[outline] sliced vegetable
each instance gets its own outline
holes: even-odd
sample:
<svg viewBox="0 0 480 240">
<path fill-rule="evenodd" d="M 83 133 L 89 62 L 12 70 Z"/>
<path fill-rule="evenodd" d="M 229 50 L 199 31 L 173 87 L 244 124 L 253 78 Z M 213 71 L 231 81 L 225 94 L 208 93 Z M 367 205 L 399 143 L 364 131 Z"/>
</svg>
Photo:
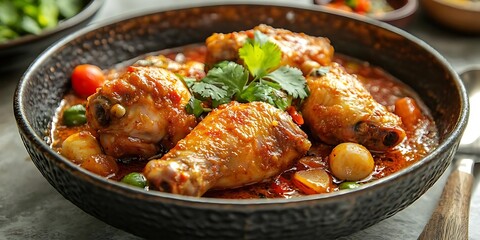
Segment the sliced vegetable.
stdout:
<svg viewBox="0 0 480 240">
<path fill-rule="evenodd" d="M 318 168 L 316 169 L 312 169 L 297 171 L 294 175 L 292 181 L 295 185 L 305 193 L 308 194 L 324 193 L 332 191 L 332 179 L 330 175 L 323 169 Z"/>
<path fill-rule="evenodd" d="M 67 109 L 63 112 L 63 121 L 64 125 L 69 126 L 69 127 L 81 125 L 86 123 L 86 111 L 85 107 L 81 104 L 79 104 L 71 107 Z"/>
<path fill-rule="evenodd" d="M 373 172 L 374 168 L 374 161 L 372 156 L 370 152 L 363 146 L 359 144 L 355 143 L 341 143 L 335 147 L 332 151 L 329 156 L 329 163 L 332 174 L 337 178 L 341 180 L 353 181 L 357 181 L 367 177 Z"/>
<path fill-rule="evenodd" d="M 72 83 L 72 87 L 76 94 L 82 97 L 87 97 L 95 93 L 97 88 L 101 87 L 105 80 L 105 76 L 101 69 L 94 65 L 87 64 L 83 64 L 75 67 L 72 73 L 71 79 Z"/>
<path fill-rule="evenodd" d="M 147 185 L 147 181 L 145 176 L 141 173 L 136 172 L 132 172 L 123 177 L 121 181 L 127 184 L 138 187 L 143 188 Z"/>
<path fill-rule="evenodd" d="M 99 154 L 88 157 L 83 163 L 79 165 L 89 171 L 105 177 L 110 177 L 114 175 L 118 170 L 118 166 L 115 159 L 113 157 L 103 154 Z"/>
<path fill-rule="evenodd" d="M 354 189 L 360 187 L 360 184 L 359 184 L 355 182 L 342 182 L 339 186 L 338 185 L 339 189 L 343 190 L 348 189 Z"/>
<path fill-rule="evenodd" d="M 102 152 L 101 148 L 98 142 L 94 136 L 90 132 L 86 131 L 82 131 L 77 133 L 73 134 L 66 138 L 62 144 L 61 154 L 73 162 L 78 164 L 82 163 L 90 157 L 94 155 L 101 154 Z"/>
</svg>

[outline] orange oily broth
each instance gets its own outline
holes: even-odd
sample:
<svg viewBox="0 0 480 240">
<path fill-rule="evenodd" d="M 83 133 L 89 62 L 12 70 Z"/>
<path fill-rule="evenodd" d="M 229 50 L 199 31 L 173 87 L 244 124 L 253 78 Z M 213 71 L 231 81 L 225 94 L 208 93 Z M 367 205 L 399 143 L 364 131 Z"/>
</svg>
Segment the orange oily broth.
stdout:
<svg viewBox="0 0 480 240">
<path fill-rule="evenodd" d="M 375 170 L 370 176 L 360 182 L 367 182 L 387 176 L 408 166 L 422 158 L 438 144 L 437 130 L 428 110 L 415 92 L 405 85 L 378 67 L 371 66 L 367 63 L 339 54 L 335 54 L 334 61 L 341 64 L 350 74 L 356 74 L 375 99 L 393 112 L 395 101 L 403 97 L 412 97 L 422 109 L 424 117 L 418 122 L 413 130 L 406 130 L 407 138 L 401 144 L 390 151 L 383 153 L 372 153 L 375 163 Z M 280 197 L 289 198 L 305 194 L 295 186 L 291 180 L 293 175 L 296 171 L 317 168 L 322 168 L 329 172 L 328 157 L 334 146 L 330 146 L 310 138 L 313 144 L 307 155 L 277 177 L 264 182 L 233 189 L 208 191 L 203 197 L 228 198 L 276 198 Z M 77 98 L 72 92 L 68 92 L 57 110 L 49 135 L 51 147 L 60 153 L 62 142 L 71 134 L 81 131 L 89 131 L 96 137 L 95 132 L 85 125 L 70 128 L 63 125 L 61 121 L 63 111 L 72 105 L 86 103 L 86 99 Z M 192 45 L 181 48 L 166 50 L 155 53 L 164 55 L 172 59 L 199 61 L 203 62 L 206 53 L 204 45 Z M 142 172 L 145 165 L 148 161 L 135 159 L 127 160 L 118 158 L 119 171 L 110 179 L 119 180 L 131 172 Z M 106 71 L 110 80 L 118 75 L 127 66 L 135 61 L 131 60 L 120 64 L 113 69 Z M 330 192 L 338 190 L 338 185 L 342 182 L 332 176 L 334 185 L 327 190 Z M 134 60 L 142 59 L 146 56 L 142 56 Z"/>
</svg>

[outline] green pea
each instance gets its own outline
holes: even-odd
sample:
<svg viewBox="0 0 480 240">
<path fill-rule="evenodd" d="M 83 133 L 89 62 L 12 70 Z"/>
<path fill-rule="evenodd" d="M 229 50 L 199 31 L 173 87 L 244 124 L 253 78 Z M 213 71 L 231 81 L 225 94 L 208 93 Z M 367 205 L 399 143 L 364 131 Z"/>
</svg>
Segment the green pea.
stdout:
<svg viewBox="0 0 480 240">
<path fill-rule="evenodd" d="M 80 125 L 85 124 L 87 120 L 86 117 L 86 110 L 84 106 L 80 104 L 71 107 L 67 109 L 63 112 L 63 123 L 67 126 L 71 127 L 72 126 L 76 126 Z"/>
<path fill-rule="evenodd" d="M 360 187 L 360 184 L 359 184 L 355 182 L 343 182 L 339 185 L 339 189 L 343 190 L 346 189 L 354 189 Z"/>
<path fill-rule="evenodd" d="M 138 187 L 143 188 L 147 185 L 147 181 L 144 175 L 140 173 L 136 172 L 133 172 L 128 174 L 122 178 L 121 182 L 134 186 Z"/>
</svg>

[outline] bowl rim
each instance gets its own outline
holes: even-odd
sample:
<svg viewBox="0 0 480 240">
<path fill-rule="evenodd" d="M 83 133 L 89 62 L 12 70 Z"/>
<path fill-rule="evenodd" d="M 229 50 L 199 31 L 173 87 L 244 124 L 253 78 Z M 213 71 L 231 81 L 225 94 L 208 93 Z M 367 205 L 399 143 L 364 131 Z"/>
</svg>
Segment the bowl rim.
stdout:
<svg viewBox="0 0 480 240">
<path fill-rule="evenodd" d="M 101 23 L 88 26 L 75 33 L 65 37 L 48 48 L 32 63 L 23 75 L 17 86 L 14 96 L 14 113 L 19 131 L 25 135 L 36 147 L 44 153 L 49 155 L 49 161 L 54 161 L 67 171 L 78 176 L 84 181 L 88 181 L 97 186 L 132 198 L 159 202 L 172 201 L 179 205 L 183 204 L 190 206 L 195 205 L 202 208 L 229 208 L 233 206 L 248 206 L 248 211 L 261 209 L 283 207 L 288 204 L 303 204 L 308 205 L 314 202 L 336 202 L 340 200 L 352 201 L 355 196 L 367 194 L 371 191 L 393 184 L 395 179 L 405 178 L 409 173 L 421 170 L 422 166 L 436 159 L 445 149 L 452 148 L 455 143 L 455 139 L 459 138 L 465 128 L 469 107 L 465 88 L 458 75 L 442 55 L 429 45 L 405 31 L 385 23 L 370 19 L 337 12 L 322 8 L 313 8 L 304 5 L 279 3 L 240 3 L 233 1 L 227 3 L 187 4 L 180 6 L 168 8 L 163 7 L 151 10 L 142 10 L 110 19 Z M 221 6 L 234 7 L 247 6 L 251 7 L 260 6 L 270 6 L 305 11 L 319 12 L 327 14 L 337 15 L 370 24 L 388 31 L 404 38 L 424 49 L 435 57 L 444 68 L 453 74 L 452 80 L 455 85 L 455 90 L 459 92 L 461 103 L 459 116 L 450 134 L 431 152 L 425 157 L 405 168 L 390 175 L 369 183 L 363 184 L 357 189 L 289 198 L 261 199 L 228 199 L 185 196 L 157 191 L 148 191 L 103 177 L 90 172 L 73 163 L 50 148 L 42 136 L 38 136 L 30 123 L 25 117 L 25 109 L 22 99 L 24 95 L 24 90 L 28 85 L 29 80 L 32 76 L 34 71 L 42 65 L 45 60 L 65 45 L 78 38 L 102 28 L 143 17 L 147 17 L 169 11 L 181 11 L 196 8 L 223 7 Z"/>
<path fill-rule="evenodd" d="M 53 34 L 58 33 L 74 26 L 86 20 L 91 16 L 97 12 L 103 4 L 105 0 L 90 0 L 79 13 L 67 19 L 60 21 L 56 27 L 52 28 L 43 30 L 39 35 L 31 34 L 25 35 L 5 42 L 0 44 L 0 50 L 7 49 L 27 43 L 36 41 L 42 39 L 44 39 Z"/>
</svg>

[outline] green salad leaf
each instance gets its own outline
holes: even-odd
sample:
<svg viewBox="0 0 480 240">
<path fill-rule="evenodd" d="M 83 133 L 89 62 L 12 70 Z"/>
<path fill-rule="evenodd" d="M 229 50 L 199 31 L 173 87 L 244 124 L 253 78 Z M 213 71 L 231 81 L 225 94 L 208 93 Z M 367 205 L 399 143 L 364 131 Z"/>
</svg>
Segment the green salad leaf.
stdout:
<svg viewBox="0 0 480 240">
<path fill-rule="evenodd" d="M 85 4 L 85 1 L 79 0 L 0 0 L 0 43 L 28 34 L 40 34 L 44 29 L 55 28 L 61 20 L 72 17 L 81 11 Z"/>
</svg>

